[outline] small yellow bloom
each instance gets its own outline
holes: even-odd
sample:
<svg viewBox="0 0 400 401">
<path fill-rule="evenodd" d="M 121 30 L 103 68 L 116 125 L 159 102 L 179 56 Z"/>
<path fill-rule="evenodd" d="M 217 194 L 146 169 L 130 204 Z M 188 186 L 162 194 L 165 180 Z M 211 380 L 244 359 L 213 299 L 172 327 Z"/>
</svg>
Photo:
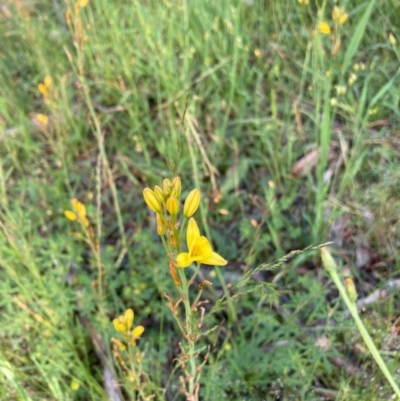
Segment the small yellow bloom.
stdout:
<svg viewBox="0 0 400 401">
<path fill-rule="evenodd" d="M 298 3 L 306 5 L 309 4 L 309 0 L 298 0 Z"/>
<path fill-rule="evenodd" d="M 184 268 L 190 266 L 194 261 L 200 264 L 204 264 L 218 266 L 223 266 L 227 264 L 227 261 L 218 254 L 213 251 L 210 243 L 206 237 L 200 235 L 200 231 L 194 218 L 190 218 L 187 230 L 187 247 L 189 252 L 180 253 L 177 257 L 177 267 Z"/>
<path fill-rule="evenodd" d="M 48 117 L 45 115 L 40 113 L 36 115 L 37 119 L 41 124 L 46 125 L 48 124 Z"/>
<path fill-rule="evenodd" d="M 337 22 L 341 25 L 345 23 L 347 21 L 348 17 L 348 15 L 343 8 L 335 6 L 332 11 L 332 17 L 333 21 Z"/>
<path fill-rule="evenodd" d="M 325 35 L 329 35 L 331 34 L 331 30 L 329 25 L 326 21 L 322 21 L 319 25 L 319 29 L 320 33 L 321 33 Z"/>
<path fill-rule="evenodd" d="M 136 340 L 142 335 L 145 329 L 142 325 L 137 326 L 131 330 L 134 318 L 134 314 L 133 310 L 129 308 L 125 312 L 124 314 L 113 320 L 113 324 L 115 329 L 119 332 L 123 333 L 126 339 L 129 339 L 129 343 L 135 346 L 136 344 Z M 115 339 L 111 340 L 121 349 L 126 346 Z M 128 337 L 129 334 L 130 340 Z"/>
<path fill-rule="evenodd" d="M 42 96 L 47 96 L 50 91 L 52 85 L 52 81 L 50 76 L 48 75 L 46 75 L 44 79 L 44 82 L 39 84 L 38 87 L 39 91 L 44 95 Z"/>
<path fill-rule="evenodd" d="M 133 323 L 134 318 L 134 314 L 133 310 L 129 308 L 125 311 L 124 315 L 121 315 L 117 318 L 113 320 L 113 324 L 115 329 L 120 332 L 124 333 L 128 331 L 131 327 Z"/>
<path fill-rule="evenodd" d="M 184 210 L 183 212 L 185 217 L 189 218 L 190 217 L 195 213 L 199 205 L 200 201 L 201 195 L 200 191 L 196 188 L 195 187 L 188 195 L 185 201 L 184 206 Z"/>
<path fill-rule="evenodd" d="M 64 213 L 67 219 L 73 221 L 75 221 L 77 218 L 76 214 L 74 212 L 67 210 L 65 211 L 64 212 Z"/>
<path fill-rule="evenodd" d="M 72 200 L 71 198 L 71 203 L 73 211 L 66 210 L 64 213 L 67 219 L 72 220 L 72 221 L 77 220 L 86 227 L 90 226 L 89 225 L 89 222 L 86 216 L 86 209 L 84 204 L 80 202 L 75 198 L 73 198 Z"/>
<path fill-rule="evenodd" d="M 179 211 L 179 203 L 177 198 L 175 197 L 171 196 L 167 199 L 166 206 L 166 207 L 171 216 L 177 215 Z"/>
<path fill-rule="evenodd" d="M 154 191 L 153 191 L 149 188 L 145 188 L 143 191 L 143 196 L 146 203 L 149 208 L 156 213 L 161 213 L 162 211 L 162 207 L 160 202 Z"/>
</svg>

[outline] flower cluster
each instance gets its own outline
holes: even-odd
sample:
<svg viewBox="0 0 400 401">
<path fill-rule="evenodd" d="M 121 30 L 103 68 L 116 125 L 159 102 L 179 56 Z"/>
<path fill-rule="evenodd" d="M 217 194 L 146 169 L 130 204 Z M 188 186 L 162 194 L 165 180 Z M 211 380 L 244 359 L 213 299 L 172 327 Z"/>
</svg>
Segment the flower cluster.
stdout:
<svg viewBox="0 0 400 401">
<path fill-rule="evenodd" d="M 67 210 L 64 212 L 65 216 L 68 220 L 74 221 L 78 221 L 81 224 L 86 228 L 89 227 L 89 221 L 86 216 L 86 208 L 84 204 L 79 201 L 75 198 L 74 198 L 72 199 L 71 200 L 71 204 L 73 211 Z"/>
<path fill-rule="evenodd" d="M 136 340 L 140 338 L 144 331 L 144 327 L 140 325 L 135 327 L 132 329 L 134 318 L 134 314 L 133 310 L 128 308 L 123 315 L 121 315 L 113 320 L 113 324 L 115 329 L 122 334 L 127 342 L 132 346 L 136 346 Z M 120 349 L 125 349 L 125 345 L 119 341 L 113 338 L 113 342 L 117 344 Z"/>
<path fill-rule="evenodd" d="M 198 209 L 200 203 L 201 197 L 200 191 L 196 188 L 189 192 L 184 202 L 183 209 L 184 224 L 188 223 L 186 235 L 187 252 L 181 252 L 180 245 L 181 241 L 181 237 L 178 231 L 180 225 L 178 218 L 180 207 L 181 181 L 179 177 L 175 177 L 172 181 L 168 179 L 164 179 L 161 187 L 156 185 L 153 190 L 149 188 L 143 189 L 143 196 L 147 205 L 152 211 L 156 213 L 157 231 L 162 238 L 163 242 L 172 261 L 170 264 L 170 269 L 176 283 L 178 282 L 174 273 L 174 266 L 181 268 L 185 268 L 196 262 L 198 265 L 203 264 L 221 266 L 227 265 L 227 261 L 213 250 L 210 242 L 206 237 L 201 235 L 196 220 L 192 217 Z M 172 255 L 177 255 L 175 259 Z"/>
</svg>

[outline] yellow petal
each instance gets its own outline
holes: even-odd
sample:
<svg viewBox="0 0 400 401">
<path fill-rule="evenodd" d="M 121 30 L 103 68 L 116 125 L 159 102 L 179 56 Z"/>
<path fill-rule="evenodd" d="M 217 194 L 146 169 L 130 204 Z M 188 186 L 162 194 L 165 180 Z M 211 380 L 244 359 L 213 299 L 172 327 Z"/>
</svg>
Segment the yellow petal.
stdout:
<svg viewBox="0 0 400 401">
<path fill-rule="evenodd" d="M 40 114 L 36 114 L 38 115 L 36 116 L 38 121 L 43 124 L 46 125 L 48 124 L 48 117 L 46 115 L 42 114 L 38 113 Z"/>
<path fill-rule="evenodd" d="M 344 24 L 347 20 L 348 19 L 348 15 L 349 14 L 345 13 L 339 18 L 339 23 L 340 25 Z"/>
<path fill-rule="evenodd" d="M 206 237 L 202 236 L 201 237 L 197 237 L 192 243 L 190 250 L 189 248 L 189 253 L 192 260 L 197 261 L 208 258 L 212 255 L 212 247 L 210 243 Z"/>
<path fill-rule="evenodd" d="M 132 309 L 130 308 L 126 310 L 124 314 L 125 323 L 128 330 L 131 326 L 132 326 L 134 318 L 134 313 Z"/>
<path fill-rule="evenodd" d="M 52 81 L 50 76 L 48 75 L 46 75 L 44 79 L 44 84 L 48 90 L 49 88 L 50 90 L 51 84 L 52 86 Z"/>
<path fill-rule="evenodd" d="M 38 89 L 45 97 L 48 93 L 48 90 L 45 84 L 41 83 L 39 83 L 38 85 Z"/>
<path fill-rule="evenodd" d="M 326 22 L 324 21 L 319 24 L 319 29 L 320 33 L 327 35 L 331 34 L 331 30 L 329 24 Z"/>
<path fill-rule="evenodd" d="M 119 317 L 113 320 L 113 324 L 115 329 L 119 332 L 126 332 L 126 325 L 124 320 L 122 316 Z"/>
<path fill-rule="evenodd" d="M 190 257 L 189 255 L 190 254 L 186 252 L 178 254 L 176 259 L 177 263 L 177 267 L 181 268 L 185 268 L 191 265 L 193 261 Z"/>
<path fill-rule="evenodd" d="M 70 220 L 73 221 L 77 219 L 77 218 L 76 214 L 71 211 L 67 210 L 64 213 L 65 217 Z"/>
<path fill-rule="evenodd" d="M 187 246 L 190 251 L 191 245 L 192 244 L 196 238 L 200 237 L 200 232 L 196 222 L 194 218 L 190 218 L 188 225 L 187 232 Z"/>
<path fill-rule="evenodd" d="M 132 332 L 132 335 L 133 339 L 139 338 L 143 333 L 145 330 L 145 328 L 144 327 L 140 325 L 140 326 L 135 327 Z"/>
<path fill-rule="evenodd" d="M 211 257 L 207 258 L 206 260 L 202 260 L 201 263 L 204 264 L 216 266 L 225 266 L 228 262 L 218 254 L 216 252 L 212 252 L 212 253 Z"/>
<path fill-rule="evenodd" d="M 82 217 L 86 215 L 86 210 L 85 205 L 75 198 L 74 198 L 72 199 L 71 200 L 71 204 L 77 214 Z"/>
</svg>

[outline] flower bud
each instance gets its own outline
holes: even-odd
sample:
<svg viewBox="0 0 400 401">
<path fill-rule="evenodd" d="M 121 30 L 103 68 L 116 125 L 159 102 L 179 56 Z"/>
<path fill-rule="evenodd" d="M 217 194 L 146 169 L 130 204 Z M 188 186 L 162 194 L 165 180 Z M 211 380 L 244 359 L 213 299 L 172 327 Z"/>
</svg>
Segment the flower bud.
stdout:
<svg viewBox="0 0 400 401">
<path fill-rule="evenodd" d="M 166 207 L 169 213 L 173 216 L 178 214 L 179 208 L 179 203 L 177 198 L 172 196 L 168 198 L 166 203 Z"/>
<path fill-rule="evenodd" d="M 171 182 L 169 179 L 164 179 L 162 185 L 163 192 L 166 197 L 170 194 L 171 190 L 172 183 Z"/>
<path fill-rule="evenodd" d="M 154 188 L 154 191 L 156 195 L 160 202 L 164 202 L 165 200 L 164 194 L 162 188 L 160 186 L 156 185 Z"/>
<path fill-rule="evenodd" d="M 158 235 L 160 235 L 160 236 L 165 234 L 165 226 L 161 216 L 158 212 L 156 215 L 157 231 Z"/>
<path fill-rule="evenodd" d="M 135 340 L 139 338 L 143 333 L 145 330 L 145 328 L 143 326 L 139 325 L 140 326 L 136 326 L 132 331 L 132 339 Z"/>
<path fill-rule="evenodd" d="M 146 203 L 149 208 L 156 213 L 161 213 L 162 209 L 162 208 L 161 204 L 154 191 L 153 191 L 149 188 L 145 188 L 143 191 L 143 196 Z"/>
<path fill-rule="evenodd" d="M 347 277 L 345 280 L 345 287 L 347 294 L 352 302 L 355 302 L 357 299 L 358 294 L 353 280 L 351 277 Z"/>
<path fill-rule="evenodd" d="M 179 199 L 181 192 L 181 181 L 180 177 L 176 176 L 172 181 L 172 186 L 171 195 Z"/>
<path fill-rule="evenodd" d="M 188 195 L 185 201 L 184 206 L 184 216 L 188 218 L 189 218 L 195 213 L 198 208 L 200 201 L 201 196 L 200 191 L 196 188 L 195 187 Z"/>
</svg>

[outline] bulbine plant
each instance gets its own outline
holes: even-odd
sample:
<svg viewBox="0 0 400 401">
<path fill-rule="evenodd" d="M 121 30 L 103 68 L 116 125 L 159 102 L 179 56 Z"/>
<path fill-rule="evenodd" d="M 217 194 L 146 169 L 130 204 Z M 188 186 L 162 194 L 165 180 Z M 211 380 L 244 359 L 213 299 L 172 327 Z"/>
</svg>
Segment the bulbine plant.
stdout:
<svg viewBox="0 0 400 401">
<path fill-rule="evenodd" d="M 200 380 L 202 369 L 208 358 L 208 350 L 197 345 L 199 338 L 206 333 L 201 331 L 205 312 L 204 304 L 208 303 L 208 300 L 201 300 L 202 292 L 207 285 L 212 285 L 208 280 L 202 280 L 195 288 L 195 280 L 202 264 L 217 266 L 224 266 L 228 262 L 213 250 L 210 242 L 206 237 L 201 235 L 194 215 L 200 205 L 201 195 L 199 189 L 195 188 L 187 196 L 184 203 L 182 216 L 180 212 L 181 179 L 177 176 L 172 180 L 164 179 L 161 186 L 156 185 L 153 190 L 146 187 L 143 192 L 144 199 L 147 205 L 155 214 L 158 233 L 161 239 L 168 257 L 170 274 L 176 290 L 176 296 L 164 294 L 169 304 L 170 309 L 176 321 L 184 341 L 180 343 L 181 352 L 178 362 L 184 374 L 180 376 L 180 390 L 189 401 L 195 401 L 199 400 Z M 186 275 L 187 269 L 190 265 L 195 264 L 195 269 L 190 278 Z M 182 249 L 185 238 L 187 250 Z M 201 353 L 205 354 L 200 358 Z"/>
</svg>

